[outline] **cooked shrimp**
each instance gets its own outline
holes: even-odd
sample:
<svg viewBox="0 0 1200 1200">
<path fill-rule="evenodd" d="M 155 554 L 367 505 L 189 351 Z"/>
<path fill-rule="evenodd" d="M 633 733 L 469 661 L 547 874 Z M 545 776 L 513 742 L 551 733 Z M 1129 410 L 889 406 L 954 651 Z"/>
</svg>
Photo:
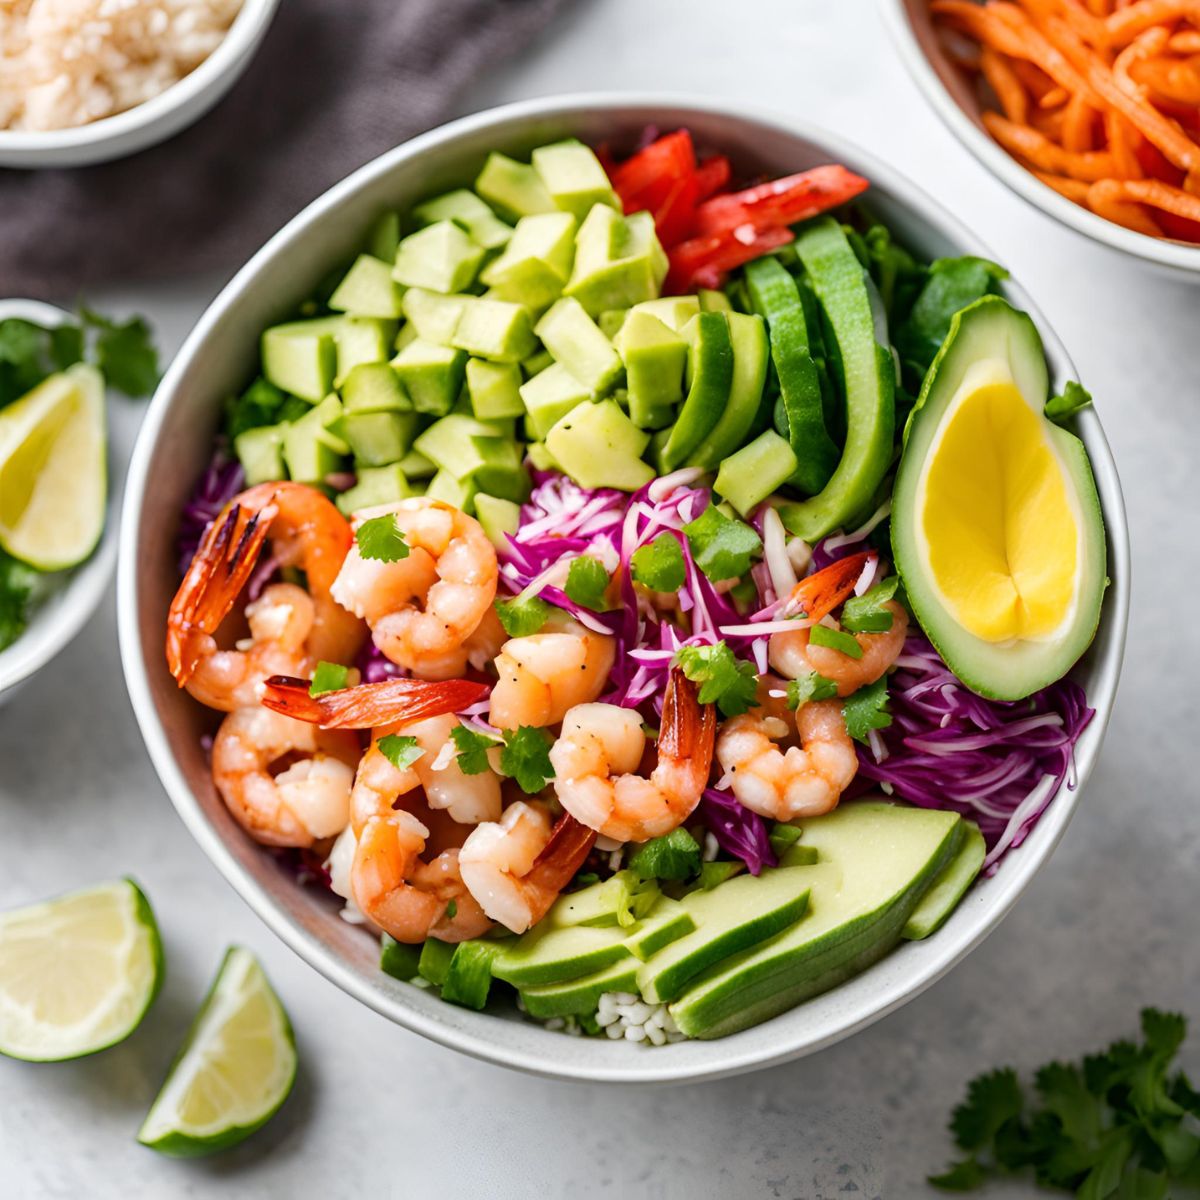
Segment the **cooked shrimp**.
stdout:
<svg viewBox="0 0 1200 1200">
<path fill-rule="evenodd" d="M 775 742 L 790 732 L 787 721 L 755 711 L 729 719 L 722 727 L 716 742 L 716 755 L 735 797 L 746 807 L 766 817 L 784 821 L 826 813 L 833 809 L 857 772 L 858 760 L 837 701 L 829 700 L 804 704 L 794 717 L 801 745 L 781 750 Z"/>
<path fill-rule="evenodd" d="M 409 549 L 407 556 L 392 563 L 364 558 L 356 544 L 351 548 L 332 587 L 333 596 L 342 606 L 369 624 L 375 645 L 388 659 L 422 676 L 427 670 L 443 678 L 468 640 L 484 620 L 495 596 L 498 571 L 495 549 L 477 521 L 452 506 L 436 500 L 419 497 L 363 510 L 353 516 L 355 531 L 367 520 L 393 515 Z"/>
<path fill-rule="evenodd" d="M 508 807 L 500 820 L 478 825 L 466 839 L 459 856 L 459 868 L 467 888 L 488 916 L 519 935 L 543 918 L 565 885 L 573 878 L 595 842 L 596 834 L 566 813 L 552 826 L 550 814 L 543 803 L 518 801 Z"/>
<path fill-rule="evenodd" d="M 214 635 L 254 571 L 265 540 L 271 539 L 273 556 L 280 566 L 302 568 L 313 607 L 304 647 L 314 659 L 350 663 L 362 644 L 364 632 L 360 623 L 333 600 L 329 592 L 353 540 L 349 524 L 322 492 L 301 484 L 284 482 L 257 485 L 235 496 L 208 529 L 171 604 L 167 622 L 166 652 L 169 668 L 180 686 L 186 686 L 201 662 L 219 652 Z"/>
<path fill-rule="evenodd" d="M 888 631 L 877 633 L 860 633 L 853 635 L 862 652 L 861 657 L 855 658 L 831 647 L 815 645 L 810 643 L 811 627 L 771 635 L 768 646 L 768 658 L 771 666 L 788 678 L 799 678 L 812 670 L 836 683 L 839 697 L 844 697 L 876 681 L 891 667 L 902 650 L 907 631 L 908 619 L 905 610 L 896 602 L 890 601 L 884 606 L 892 615 L 892 626 Z"/>
<path fill-rule="evenodd" d="M 707 783 L 713 751 L 715 716 L 712 706 L 698 704 L 695 686 L 676 668 L 670 675 L 664 700 L 657 763 L 647 779 L 636 774 L 646 745 L 640 716 L 636 711 L 599 703 L 577 705 L 565 715 L 561 734 L 549 753 L 555 773 L 554 787 L 562 806 L 580 822 L 604 836 L 622 842 L 648 840 L 677 828 L 694 810 Z"/>
<path fill-rule="evenodd" d="M 498 679 L 492 690 L 489 714 L 489 722 L 498 728 L 516 729 L 523 725 L 542 727 L 560 722 L 570 708 L 594 700 L 602 691 L 612 668 L 615 654 L 613 638 L 595 632 L 566 616 L 552 619 L 542 633 L 506 641 L 495 661 Z"/>
<path fill-rule="evenodd" d="M 430 657 L 423 660 L 419 672 L 420 678 L 428 680 L 441 680 L 462 677 L 469 667 L 481 672 L 491 663 L 508 637 L 494 608 L 489 606 L 480 623 L 461 645 L 440 658 Z"/>
<path fill-rule="evenodd" d="M 267 845 L 309 847 L 316 841 L 339 834 L 349 819 L 351 787 L 360 753 L 358 738 L 348 731 L 325 731 L 257 706 L 236 709 L 225 717 L 215 737 L 211 756 L 214 783 L 233 816 L 254 839 Z M 296 760 L 272 777 L 270 765 L 286 757 Z"/>
</svg>

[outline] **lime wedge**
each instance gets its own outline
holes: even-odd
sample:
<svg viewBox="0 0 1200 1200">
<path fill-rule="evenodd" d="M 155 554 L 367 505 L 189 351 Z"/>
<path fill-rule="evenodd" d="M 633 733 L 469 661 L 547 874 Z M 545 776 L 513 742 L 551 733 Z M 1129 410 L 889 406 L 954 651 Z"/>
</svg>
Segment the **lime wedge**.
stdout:
<svg viewBox="0 0 1200 1200">
<path fill-rule="evenodd" d="M 262 1125 L 280 1108 L 290 1091 L 296 1074 L 296 1054 L 290 1021 L 255 957 L 246 949 L 235 946 L 228 950 L 212 987 L 137 1137 L 141 1143 L 166 1154 L 185 1157 L 206 1154 L 237 1144 Z"/>
<path fill-rule="evenodd" d="M 94 550 L 104 526 L 106 493 L 106 434 L 103 378 L 95 368 L 81 363 L 44 380 L 25 396 L 0 411 L 0 545 L 12 555 L 43 571 L 61 570 L 82 562 Z"/>
<path fill-rule="evenodd" d="M 124 1039 L 136 1028 L 158 991 L 162 974 L 162 948 L 155 920 L 146 898 L 131 880 L 119 880 L 0 915 L 0 1054 L 33 1061 L 56 1061 L 92 1054 Z"/>
</svg>

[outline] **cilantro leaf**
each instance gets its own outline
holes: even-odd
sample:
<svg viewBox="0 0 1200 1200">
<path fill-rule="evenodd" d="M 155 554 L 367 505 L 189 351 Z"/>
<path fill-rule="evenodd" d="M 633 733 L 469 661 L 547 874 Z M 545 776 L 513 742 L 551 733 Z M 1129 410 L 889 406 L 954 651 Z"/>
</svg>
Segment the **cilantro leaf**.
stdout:
<svg viewBox="0 0 1200 1200">
<path fill-rule="evenodd" d="M 532 795 L 542 791 L 555 774 L 549 758 L 552 741 L 543 729 L 531 726 L 521 726 L 516 731 L 504 731 L 505 746 L 500 755 L 500 768 L 504 774 L 514 779 L 524 792 Z"/>
<path fill-rule="evenodd" d="M 632 555 L 630 561 L 633 580 L 655 592 L 668 593 L 677 591 L 686 580 L 686 566 L 682 550 L 676 538 L 664 531 L 649 544 L 639 547 Z"/>
<path fill-rule="evenodd" d="M 444 910 L 444 915 L 446 919 L 453 920 L 457 915 L 458 908 L 456 899 L 451 899 Z"/>
<path fill-rule="evenodd" d="M 853 596 L 844 603 L 840 622 L 843 629 L 852 633 L 880 633 L 889 631 L 893 624 L 893 612 L 884 606 L 895 597 L 899 583 L 899 576 L 892 576 L 877 584 L 860 596 Z"/>
<path fill-rule="evenodd" d="M 400 770 L 405 770 L 422 757 L 425 752 L 419 745 L 415 737 L 392 734 L 378 739 L 378 748 L 393 766 Z"/>
<path fill-rule="evenodd" d="M 17 399 L 33 388 L 53 370 L 48 360 L 49 345 L 47 332 L 28 321 L 16 317 L 0 321 L 0 408 Z"/>
<path fill-rule="evenodd" d="M 457 749 L 456 763 L 465 775 L 473 775 L 482 773 L 490 767 L 488 751 L 500 744 L 497 740 L 486 734 L 459 724 L 450 732 Z"/>
<path fill-rule="evenodd" d="M 134 398 L 149 395 L 157 385 L 159 377 L 157 351 L 153 343 L 151 331 L 145 319 L 136 315 L 123 322 L 117 322 L 81 306 L 80 315 L 85 325 L 97 331 L 95 342 L 96 363 L 109 384 L 126 395 Z"/>
<path fill-rule="evenodd" d="M 673 665 L 678 666 L 689 680 L 699 685 L 698 699 L 701 704 L 715 703 L 725 717 L 732 717 L 747 711 L 757 703 L 757 675 L 754 664 L 738 660 L 723 640 L 711 645 L 681 647 L 674 657 Z"/>
<path fill-rule="evenodd" d="M 229 397 L 225 406 L 225 434 L 231 441 L 249 429 L 275 424 L 281 419 L 280 411 L 285 401 L 285 393 L 260 376 L 242 394 Z"/>
<path fill-rule="evenodd" d="M 853 659 L 861 659 L 863 655 L 863 648 L 852 635 L 824 625 L 818 624 L 811 627 L 810 632 L 810 644 L 820 646 L 835 650 Z"/>
<path fill-rule="evenodd" d="M 0 651 L 16 641 L 24 631 L 27 625 L 32 595 L 38 572 L 12 557 L 0 548 Z"/>
<path fill-rule="evenodd" d="M 888 728 L 892 722 L 889 704 L 886 676 L 882 676 L 872 684 L 859 689 L 844 700 L 842 710 L 848 732 L 857 741 L 867 744 L 869 731 Z"/>
<path fill-rule="evenodd" d="M 1010 1068 L 1002 1068 L 979 1076 L 969 1083 L 966 1100 L 954 1110 L 949 1127 L 956 1143 L 962 1150 L 973 1151 L 983 1148 L 1006 1122 L 1020 1114 L 1023 1100 L 1016 1072 Z"/>
<path fill-rule="evenodd" d="M 762 542 L 755 530 L 744 522 L 727 517 L 710 502 L 708 508 L 696 519 L 683 527 L 695 562 L 710 580 L 715 581 L 741 577 L 749 571 L 752 558 L 762 553 Z"/>
<path fill-rule="evenodd" d="M 616 873 L 602 885 L 601 895 L 607 900 L 611 900 L 620 927 L 628 928 L 647 915 L 662 895 L 655 878 L 643 879 L 632 870 L 626 869 Z"/>
<path fill-rule="evenodd" d="M 1044 414 L 1046 418 L 1058 424 L 1063 424 L 1078 412 L 1093 403 L 1089 391 L 1076 381 L 1067 381 L 1061 394 L 1053 396 L 1048 400 L 1044 408 Z"/>
<path fill-rule="evenodd" d="M 789 681 L 787 687 L 787 705 L 792 711 L 796 711 L 806 703 L 834 698 L 837 694 L 837 683 L 814 671 L 810 671 L 805 675 Z"/>
<path fill-rule="evenodd" d="M 701 848 L 693 836 L 685 828 L 679 827 L 667 834 L 644 843 L 629 857 L 628 866 L 639 878 L 683 881 L 699 874 L 702 859 Z"/>
<path fill-rule="evenodd" d="M 361 555 L 364 559 L 386 562 L 395 562 L 408 558 L 410 551 L 393 512 L 366 520 L 357 527 L 355 537 Z"/>
<path fill-rule="evenodd" d="M 310 696 L 314 698 L 330 692 L 340 690 L 346 687 L 349 669 L 345 666 L 321 660 L 314 671 L 309 690 Z"/>
<path fill-rule="evenodd" d="M 944 1191 L 963 1192 L 975 1190 L 983 1185 L 988 1177 L 987 1171 L 975 1159 L 966 1159 L 953 1164 L 942 1174 L 928 1176 L 927 1183 Z"/>
<path fill-rule="evenodd" d="M 509 637 L 524 637 L 537 633 L 545 624 L 551 613 L 553 606 L 535 596 L 524 599 L 496 600 L 494 606 L 502 626 Z"/>
<path fill-rule="evenodd" d="M 610 576 L 598 559 L 588 555 L 579 555 L 570 564 L 564 590 L 570 599 L 583 607 L 596 612 L 608 611 L 612 606 L 607 600 L 606 593 L 610 583 Z"/>
</svg>

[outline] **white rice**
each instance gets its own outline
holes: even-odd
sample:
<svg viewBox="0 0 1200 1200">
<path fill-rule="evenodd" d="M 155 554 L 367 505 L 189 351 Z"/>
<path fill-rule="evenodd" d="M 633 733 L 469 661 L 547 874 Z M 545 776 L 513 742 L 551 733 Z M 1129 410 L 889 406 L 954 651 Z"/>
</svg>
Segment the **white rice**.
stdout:
<svg viewBox="0 0 1200 1200">
<path fill-rule="evenodd" d="M 244 0 L 0 0 L 0 129 L 42 131 L 79 126 L 130 109 L 163 92 L 202 63 L 224 39 Z"/>
<path fill-rule="evenodd" d="M 599 999 L 596 1020 L 609 1038 L 615 1040 L 623 1039 L 635 1042 L 646 1042 L 656 1046 L 684 1040 L 686 1036 L 678 1029 L 665 1004 L 652 1004 L 644 1001 L 640 996 L 630 993 L 603 993 Z"/>
</svg>

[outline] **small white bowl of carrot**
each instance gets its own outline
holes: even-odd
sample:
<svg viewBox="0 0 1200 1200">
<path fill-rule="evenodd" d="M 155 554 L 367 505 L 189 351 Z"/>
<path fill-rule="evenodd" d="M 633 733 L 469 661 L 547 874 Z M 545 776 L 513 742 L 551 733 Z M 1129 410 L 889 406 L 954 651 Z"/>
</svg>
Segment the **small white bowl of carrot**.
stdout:
<svg viewBox="0 0 1200 1200">
<path fill-rule="evenodd" d="M 1016 193 L 1061 222 L 1102 243 L 1178 273 L 1200 276 L 1200 0 L 882 0 L 897 45 L 918 85 L 946 124 L 988 168 Z"/>
</svg>

